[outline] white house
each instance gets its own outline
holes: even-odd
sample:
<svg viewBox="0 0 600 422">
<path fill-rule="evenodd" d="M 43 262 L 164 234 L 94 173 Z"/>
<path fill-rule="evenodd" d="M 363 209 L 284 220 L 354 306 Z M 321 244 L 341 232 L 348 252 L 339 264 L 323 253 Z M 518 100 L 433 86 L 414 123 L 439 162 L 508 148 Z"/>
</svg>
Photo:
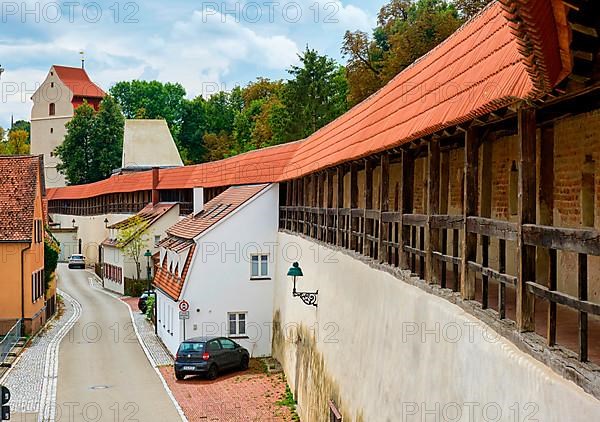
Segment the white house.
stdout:
<svg viewBox="0 0 600 422">
<path fill-rule="evenodd" d="M 271 330 L 273 310 L 273 277 L 276 271 L 275 249 L 278 227 L 278 212 L 279 190 L 276 184 L 255 185 L 231 187 L 203 205 L 203 189 L 199 188 L 194 191 L 194 213 L 167 230 L 168 237 L 160 244 L 160 256 L 154 281 L 157 289 L 157 312 L 158 334 L 169 350 L 174 354 L 182 340 L 193 337 L 214 335 L 230 337 L 248 349 L 252 356 L 269 356 L 271 352 Z M 189 303 L 189 320 L 179 320 L 179 305 L 183 300 Z"/>
<path fill-rule="evenodd" d="M 113 225 L 109 226 L 109 237 L 102 242 L 103 258 L 103 277 L 104 287 L 120 294 L 125 294 L 125 279 L 137 279 L 137 273 L 135 261 L 125 253 L 125 249 L 138 233 L 132 233 L 128 239 L 119 239 L 120 231 L 136 224 L 143 233 L 142 238 L 145 242 L 141 251 L 140 261 L 141 267 L 141 278 L 146 279 L 147 269 L 146 259 L 143 255 L 146 250 L 150 250 L 153 255 L 158 252 L 158 245 L 165 236 L 166 230 L 179 220 L 179 203 L 159 203 L 154 206 L 151 202 L 137 214 Z M 151 268 L 154 266 L 151 261 Z"/>
</svg>

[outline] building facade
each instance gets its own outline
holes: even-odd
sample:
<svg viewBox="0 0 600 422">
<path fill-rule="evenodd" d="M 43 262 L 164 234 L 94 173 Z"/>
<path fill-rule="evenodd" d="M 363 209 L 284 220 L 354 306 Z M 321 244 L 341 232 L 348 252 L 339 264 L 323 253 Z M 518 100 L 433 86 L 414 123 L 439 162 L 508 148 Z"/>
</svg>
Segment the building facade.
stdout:
<svg viewBox="0 0 600 422">
<path fill-rule="evenodd" d="M 0 160 L 0 178 L 2 182 L 0 189 L 0 254 L 3 258 L 0 267 L 2 274 L 0 282 L 0 318 L 3 332 L 19 320 L 23 320 L 25 334 L 35 333 L 46 323 L 46 304 L 48 300 L 54 306 L 55 300 L 53 286 L 46 286 L 44 268 L 44 249 L 45 223 L 42 198 L 44 194 L 43 160 L 41 156 L 18 156 L 10 157 L 2 156 Z"/>
<path fill-rule="evenodd" d="M 182 341 L 187 338 L 209 335 L 230 337 L 248 349 L 253 357 L 271 356 L 271 327 L 273 307 L 273 278 L 277 271 L 275 256 L 275 245 L 277 234 L 277 226 L 271 219 L 277 215 L 278 185 L 262 185 L 231 187 L 201 207 L 197 205 L 195 214 L 186 218 L 168 230 L 168 237 L 160 244 L 160 255 L 155 281 L 157 292 L 157 314 L 158 334 L 173 355 Z M 189 303 L 189 320 L 179 320 L 179 305 L 183 300 Z"/>
<path fill-rule="evenodd" d="M 65 125 L 72 119 L 75 109 L 85 101 L 97 109 L 105 93 L 95 84 L 91 80 L 84 69 L 53 65 L 50 69 L 46 78 L 32 96 L 33 105 L 31 113 L 31 153 L 36 155 L 40 154 L 44 155 L 45 177 L 48 187 L 66 186 L 65 177 L 57 171 L 58 158 L 52 153 L 56 147 L 62 144 L 66 133 Z"/>
</svg>

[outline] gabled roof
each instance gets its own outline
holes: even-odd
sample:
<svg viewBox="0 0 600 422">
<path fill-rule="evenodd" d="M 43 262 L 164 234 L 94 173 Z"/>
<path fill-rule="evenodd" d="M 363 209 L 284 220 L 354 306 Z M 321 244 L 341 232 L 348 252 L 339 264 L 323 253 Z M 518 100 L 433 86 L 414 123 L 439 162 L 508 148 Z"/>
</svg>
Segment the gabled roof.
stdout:
<svg viewBox="0 0 600 422">
<path fill-rule="evenodd" d="M 102 98 L 106 96 L 106 93 L 91 80 L 85 70 L 81 68 L 70 67 L 54 65 L 53 67 L 58 77 L 72 92 L 75 97 L 94 98 Z"/>
<path fill-rule="evenodd" d="M 181 253 L 190 248 L 185 264 L 182 270 L 174 274 L 169 271 L 166 258 L 156 267 L 154 285 L 174 300 L 179 300 L 194 253 L 196 245 L 194 238 L 207 231 L 256 196 L 268 188 L 269 184 L 247 186 L 231 187 L 204 205 L 204 210 L 195 216 L 191 215 L 182 220 L 167 230 L 168 237 L 160 242 L 159 246 L 173 252 Z"/>
<path fill-rule="evenodd" d="M 266 188 L 269 184 L 258 184 L 260 185 L 237 186 L 231 187 L 205 204 L 203 211 L 196 215 L 191 215 L 185 218 L 167 230 L 168 235 L 183 239 L 194 239 L 224 219 Z"/>
<path fill-rule="evenodd" d="M 40 156 L 0 156 L 0 242 L 28 242 L 32 240 L 34 214 L 37 188 L 41 180 L 39 176 L 42 165 Z"/>
<path fill-rule="evenodd" d="M 142 231 L 146 231 L 164 215 L 170 210 L 179 205 L 176 203 L 159 203 L 155 205 L 150 203 L 145 207 L 133 216 L 107 227 L 110 229 L 119 230 L 126 229 L 135 225 L 139 225 L 139 229 L 128 238 L 119 243 L 116 239 L 106 238 L 102 244 L 106 246 L 123 247 L 128 244 L 137 233 Z"/>
<path fill-rule="evenodd" d="M 182 167 L 183 163 L 166 121 L 163 119 L 129 119 L 125 121 L 124 134 L 122 157 L 122 169 L 128 169 L 162 167 Z"/>
<path fill-rule="evenodd" d="M 439 45 L 401 73 L 378 92 L 305 140 L 255 151 L 216 162 L 162 171 L 158 189 L 178 189 L 278 182 L 292 179 L 398 146 L 448 127 L 463 123 L 520 101 L 541 98 L 569 73 L 564 50 L 564 29 L 555 20 L 560 11 L 551 0 L 502 0 L 493 2 Z M 108 193 L 151 189 L 151 172 L 114 177 L 90 185 L 59 188 L 50 192 L 50 199 L 69 199 L 88 198 Z"/>
</svg>

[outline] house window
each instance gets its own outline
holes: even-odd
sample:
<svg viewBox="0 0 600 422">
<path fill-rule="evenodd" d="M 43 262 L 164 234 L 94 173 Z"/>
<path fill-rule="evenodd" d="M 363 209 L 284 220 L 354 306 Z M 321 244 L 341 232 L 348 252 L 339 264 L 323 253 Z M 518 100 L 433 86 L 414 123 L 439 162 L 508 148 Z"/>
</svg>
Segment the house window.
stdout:
<svg viewBox="0 0 600 422">
<path fill-rule="evenodd" d="M 56 108 L 55 103 L 50 103 L 49 106 L 49 114 L 50 116 L 54 116 L 56 112 Z"/>
<path fill-rule="evenodd" d="M 53 132 L 53 128 L 50 128 L 50 133 L 53 134 L 54 130 Z M 52 155 L 51 154 L 51 156 L 52 156 Z"/>
<path fill-rule="evenodd" d="M 44 270 L 42 269 L 32 273 L 31 287 L 32 295 L 32 302 L 34 303 L 44 295 Z"/>
<path fill-rule="evenodd" d="M 268 255 L 266 254 L 251 255 L 251 278 L 263 278 L 268 277 Z"/>
<path fill-rule="evenodd" d="M 236 313 L 228 313 L 229 329 L 229 337 L 240 336 L 246 336 L 246 327 L 247 313 L 234 312 Z"/>
<path fill-rule="evenodd" d="M 51 84 L 51 88 L 54 88 L 54 82 L 51 82 L 50 86 Z"/>
</svg>

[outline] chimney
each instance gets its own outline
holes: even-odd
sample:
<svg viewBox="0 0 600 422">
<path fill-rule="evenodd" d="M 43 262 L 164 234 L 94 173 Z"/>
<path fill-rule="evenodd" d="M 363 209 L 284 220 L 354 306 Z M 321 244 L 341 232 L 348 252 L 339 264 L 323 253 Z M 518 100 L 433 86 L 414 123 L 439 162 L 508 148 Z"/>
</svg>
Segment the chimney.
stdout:
<svg viewBox="0 0 600 422">
<path fill-rule="evenodd" d="M 204 188 L 200 187 L 197 188 L 194 188 L 193 193 L 193 215 L 195 216 L 204 210 Z"/>
<path fill-rule="evenodd" d="M 157 167 L 153 167 L 152 170 L 152 204 L 154 205 L 158 204 L 160 200 L 159 197 L 158 182 L 159 184 L 159 168 Z"/>
</svg>

